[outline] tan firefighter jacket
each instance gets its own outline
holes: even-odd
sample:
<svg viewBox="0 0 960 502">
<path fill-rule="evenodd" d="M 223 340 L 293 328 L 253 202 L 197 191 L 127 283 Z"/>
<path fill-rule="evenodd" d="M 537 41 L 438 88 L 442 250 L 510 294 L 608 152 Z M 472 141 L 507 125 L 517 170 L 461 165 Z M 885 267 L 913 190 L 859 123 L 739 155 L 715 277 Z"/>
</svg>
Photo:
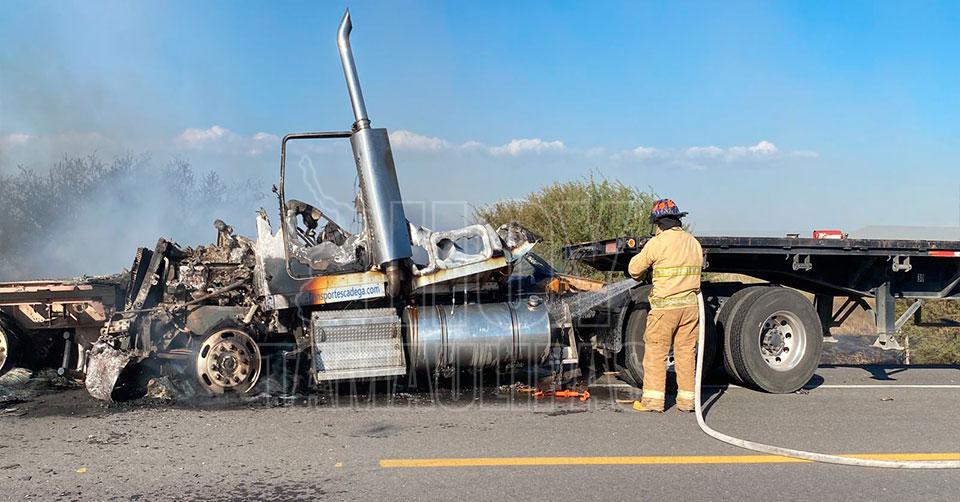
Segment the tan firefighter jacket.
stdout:
<svg viewBox="0 0 960 502">
<path fill-rule="evenodd" d="M 703 254 L 701 245 L 693 236 L 678 226 L 661 232 L 649 240 L 643 247 L 640 253 L 632 258 L 628 265 L 628 274 L 638 280 L 652 266 L 652 289 L 650 293 L 651 309 L 671 309 L 697 305 L 697 295 L 700 289 Z"/>
</svg>

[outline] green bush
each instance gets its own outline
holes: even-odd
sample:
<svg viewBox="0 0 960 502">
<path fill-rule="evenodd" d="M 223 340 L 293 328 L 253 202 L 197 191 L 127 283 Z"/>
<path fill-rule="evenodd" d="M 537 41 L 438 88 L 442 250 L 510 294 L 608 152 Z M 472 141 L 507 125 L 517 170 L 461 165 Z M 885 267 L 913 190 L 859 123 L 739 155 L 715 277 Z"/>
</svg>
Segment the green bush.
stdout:
<svg viewBox="0 0 960 502">
<path fill-rule="evenodd" d="M 648 217 L 652 202 L 659 197 L 651 191 L 643 191 L 616 180 L 611 181 L 602 176 L 591 174 L 577 180 L 550 184 L 520 199 L 500 201 L 474 210 L 477 221 L 491 224 L 495 227 L 513 220 L 520 223 L 544 239 L 535 251 L 552 262 L 558 269 L 586 273 L 591 271 L 576 270 L 571 264 L 563 262 L 560 251 L 563 246 L 568 244 L 631 235 L 649 235 L 651 228 Z"/>
</svg>

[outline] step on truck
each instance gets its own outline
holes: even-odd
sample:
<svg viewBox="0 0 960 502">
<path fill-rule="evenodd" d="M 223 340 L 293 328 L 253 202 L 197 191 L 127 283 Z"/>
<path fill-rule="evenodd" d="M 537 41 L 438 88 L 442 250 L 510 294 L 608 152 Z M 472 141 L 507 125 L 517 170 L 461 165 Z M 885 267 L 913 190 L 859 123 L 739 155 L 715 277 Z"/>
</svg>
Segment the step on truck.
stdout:
<svg viewBox="0 0 960 502">
<path fill-rule="evenodd" d="M 738 274 L 762 280 L 763 284 L 736 282 L 704 282 L 702 288 L 706 310 L 705 368 L 721 366 L 732 381 L 773 393 L 793 392 L 809 382 L 820 360 L 823 343 L 833 341 L 830 329 L 841 326 L 858 308 L 869 312 L 876 319 L 876 347 L 891 350 L 901 349 L 896 336 L 906 322 L 921 320 L 925 300 L 960 300 L 960 241 L 850 239 L 832 234 L 825 238 L 815 232 L 814 238 L 784 237 L 698 237 L 704 252 L 704 274 Z M 594 344 L 616 361 L 622 377 L 634 384 L 642 383 L 645 321 L 650 308 L 647 298 L 650 285 L 640 285 L 619 303 L 602 306 L 597 325 L 614 327 L 610 330 L 599 329 Z M 606 272 L 626 272 L 629 261 L 641 251 L 649 236 L 628 236 L 566 246 L 562 251 L 563 258 Z M 913 300 L 904 313 L 896 316 L 896 299 Z M 952 326 L 960 328 L 960 318 Z"/>
</svg>

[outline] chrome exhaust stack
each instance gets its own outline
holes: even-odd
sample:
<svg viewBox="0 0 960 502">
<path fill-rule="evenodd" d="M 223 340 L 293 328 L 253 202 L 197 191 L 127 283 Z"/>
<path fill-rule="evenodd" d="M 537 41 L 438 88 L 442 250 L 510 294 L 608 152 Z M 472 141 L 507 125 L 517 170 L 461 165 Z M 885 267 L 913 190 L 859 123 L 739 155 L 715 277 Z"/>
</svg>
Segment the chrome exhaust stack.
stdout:
<svg viewBox="0 0 960 502">
<path fill-rule="evenodd" d="M 339 26 L 337 37 L 337 44 L 344 72 L 349 95 L 355 118 L 353 129 L 355 131 L 368 128 L 370 123 L 367 113 L 351 48 L 349 37 L 352 30 L 352 24 L 349 10 L 346 10 Z"/>
<path fill-rule="evenodd" d="M 349 38 L 352 28 L 350 13 L 347 9 L 338 28 L 337 43 L 355 120 L 352 129 L 351 142 L 359 179 L 362 214 L 374 263 L 388 275 L 388 293 L 392 298 L 398 296 L 412 256 L 412 247 L 387 130 L 371 128 L 364 101 Z"/>
</svg>

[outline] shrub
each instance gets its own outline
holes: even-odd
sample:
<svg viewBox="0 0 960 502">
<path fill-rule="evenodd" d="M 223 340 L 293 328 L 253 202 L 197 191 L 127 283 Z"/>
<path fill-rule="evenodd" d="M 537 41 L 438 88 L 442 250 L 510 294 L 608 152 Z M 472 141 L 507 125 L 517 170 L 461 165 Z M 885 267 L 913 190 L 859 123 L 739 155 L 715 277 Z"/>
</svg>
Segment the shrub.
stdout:
<svg viewBox="0 0 960 502">
<path fill-rule="evenodd" d="M 562 263 L 561 248 L 568 244 L 631 235 L 648 235 L 652 229 L 648 217 L 652 202 L 658 198 L 652 191 L 643 191 L 616 180 L 611 181 L 602 176 L 592 174 L 577 180 L 553 183 L 520 199 L 500 201 L 474 210 L 476 220 L 496 226 L 515 220 L 543 238 L 543 242 L 536 248 L 536 252 L 553 262 L 559 269 L 572 270 L 572 265 Z"/>
</svg>

